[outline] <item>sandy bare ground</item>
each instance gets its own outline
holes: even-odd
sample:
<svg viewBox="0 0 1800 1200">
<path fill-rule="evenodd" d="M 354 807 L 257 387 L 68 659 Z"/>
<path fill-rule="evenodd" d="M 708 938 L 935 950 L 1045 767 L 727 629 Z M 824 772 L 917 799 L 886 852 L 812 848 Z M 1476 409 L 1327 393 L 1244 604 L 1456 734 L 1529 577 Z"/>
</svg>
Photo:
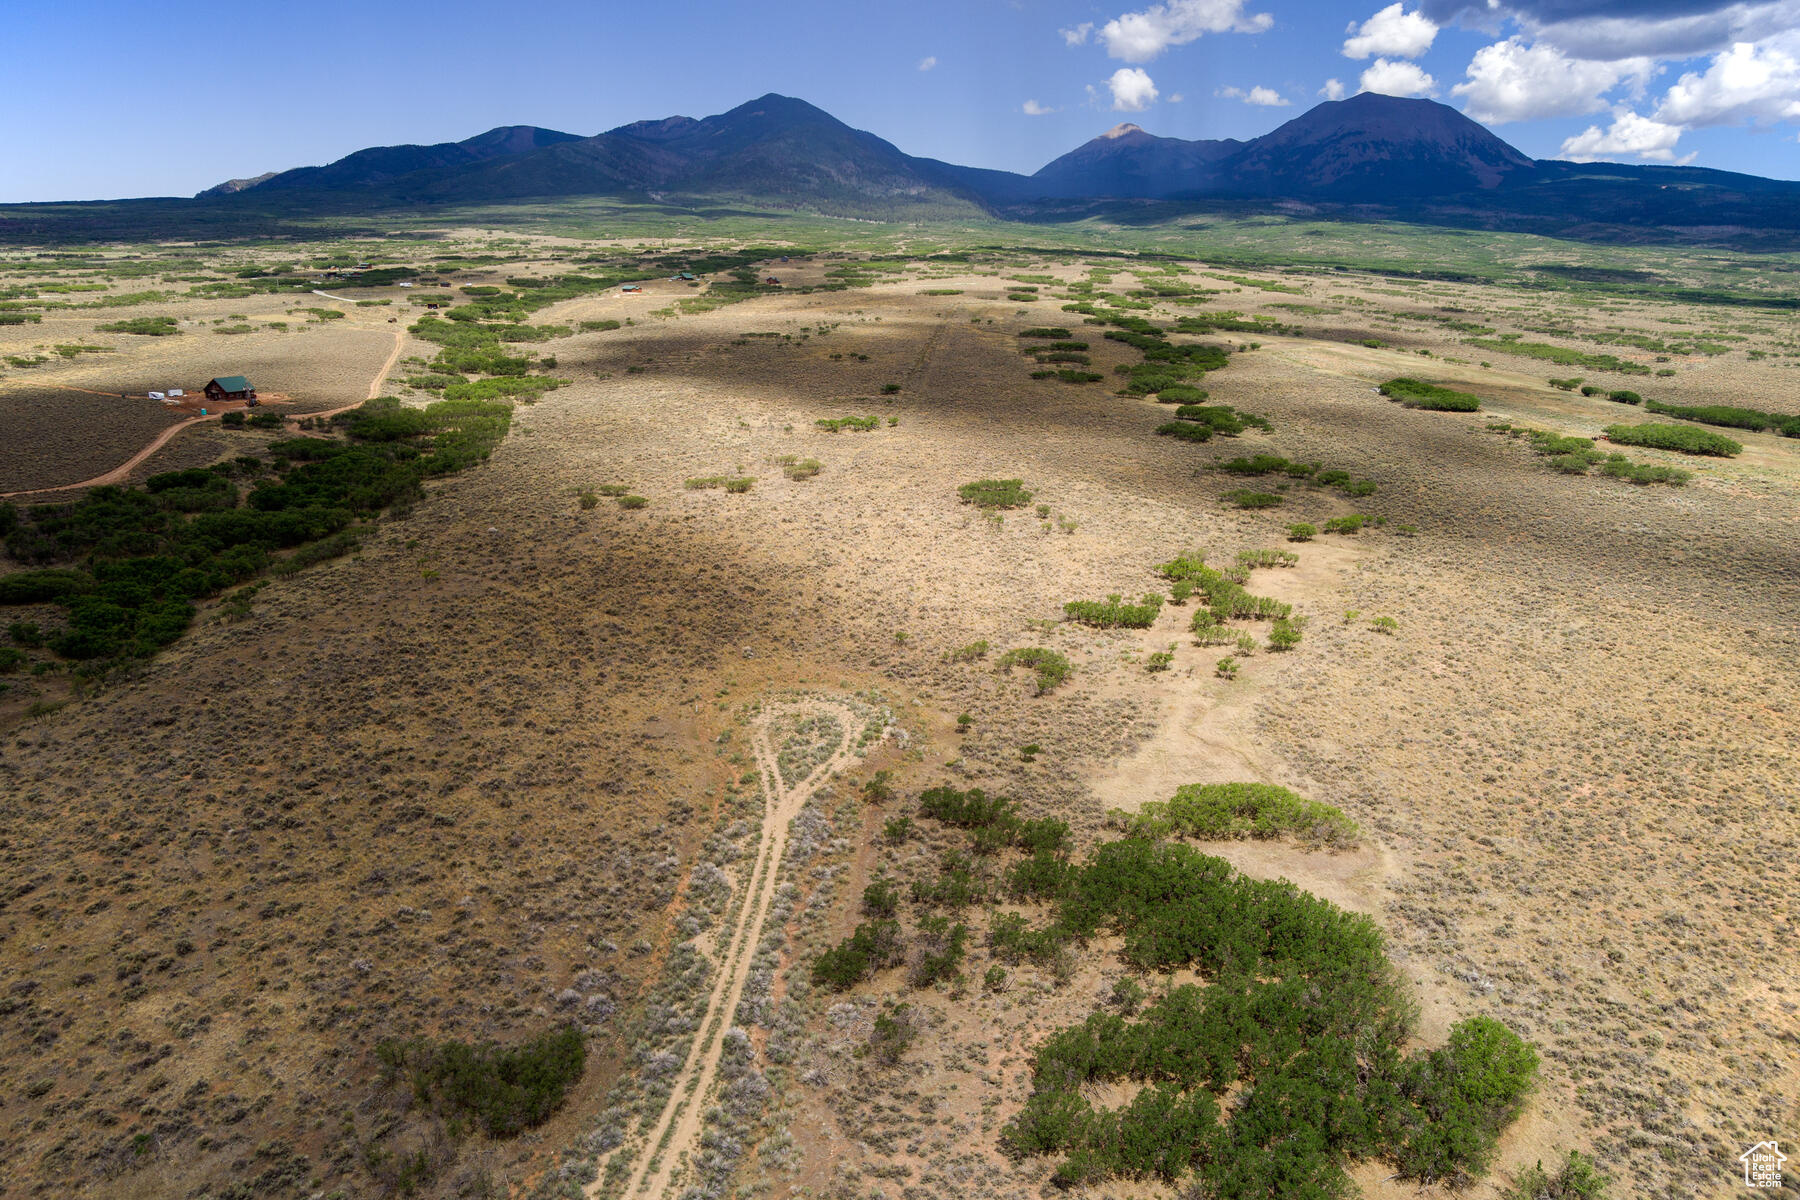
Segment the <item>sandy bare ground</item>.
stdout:
<svg viewBox="0 0 1800 1200">
<path fill-rule="evenodd" d="M 690 1159 L 704 1127 L 704 1104 L 715 1080 L 723 1051 L 729 1016 L 737 1011 L 775 891 L 791 823 L 821 786 L 853 762 L 860 720 L 850 707 L 822 700 L 770 705 L 759 714 L 752 732 L 752 743 L 767 802 L 757 849 L 744 882 L 746 891 L 721 964 L 717 967 L 701 1030 L 674 1082 L 664 1109 L 641 1149 L 635 1151 L 635 1165 L 620 1197 L 661 1197 L 671 1194 L 679 1171 Z M 784 785 L 777 761 L 778 748 L 770 742 L 770 730 L 782 716 L 836 716 L 844 730 L 838 746 L 825 761 L 792 787 Z M 586 1191 L 591 1198 L 602 1193 L 603 1174 Z"/>
</svg>

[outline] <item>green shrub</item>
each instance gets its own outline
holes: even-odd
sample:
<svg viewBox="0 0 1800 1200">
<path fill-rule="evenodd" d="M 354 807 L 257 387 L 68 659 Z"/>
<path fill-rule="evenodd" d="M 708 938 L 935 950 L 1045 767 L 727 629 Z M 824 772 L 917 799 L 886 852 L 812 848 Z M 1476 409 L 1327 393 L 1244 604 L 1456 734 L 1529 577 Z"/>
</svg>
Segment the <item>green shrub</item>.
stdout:
<svg viewBox="0 0 1800 1200">
<path fill-rule="evenodd" d="M 1612 401 L 1629 404 L 1642 404 L 1642 397 L 1634 391 L 1621 389 L 1609 391 L 1606 398 Z"/>
<path fill-rule="evenodd" d="M 1274 785 L 1253 783 L 1193 784 L 1180 787 L 1168 802 L 1145 802 L 1129 827 L 1135 836 L 1160 838 L 1175 834 L 1211 840 L 1266 839 L 1292 833 L 1307 841 L 1341 847 L 1354 844 L 1359 836 L 1356 824 L 1335 807 L 1306 799 L 1285 788 Z"/>
<path fill-rule="evenodd" d="M 1288 539 L 1297 542 L 1311 541 L 1317 532 L 1316 528 L 1308 523 L 1294 523 L 1288 527 Z"/>
<path fill-rule="evenodd" d="M 1192 442 L 1207 442 L 1213 435 L 1213 429 L 1208 425 L 1179 420 L 1159 425 L 1155 431 L 1158 435 L 1169 436 Z"/>
<path fill-rule="evenodd" d="M 95 325 L 97 331 L 124 333 L 145 336 L 171 336 L 179 333 L 177 318 L 173 316 L 146 316 L 119 320 L 115 322 Z"/>
<path fill-rule="evenodd" d="M 867 1049 L 869 1054 L 882 1064 L 890 1066 L 897 1064 L 918 1035 L 918 1025 L 908 1004 L 900 1003 L 883 1009 L 873 1020 Z"/>
<path fill-rule="evenodd" d="M 1023 487 L 1021 479 L 983 479 L 961 485 L 957 490 L 962 502 L 974 505 L 984 510 L 1020 508 L 1030 503 L 1033 493 Z"/>
<path fill-rule="evenodd" d="M 1368 520 L 1367 516 L 1360 514 L 1351 515 L 1327 519 L 1323 526 L 1323 532 L 1330 533 L 1355 534 L 1361 530 Z"/>
<path fill-rule="evenodd" d="M 1062 340 L 1069 338 L 1071 330 L 1066 328 L 1042 327 L 1034 327 L 1023 331 L 1018 336 L 1024 339 L 1039 339 Z"/>
<path fill-rule="evenodd" d="M 1407 407 L 1438 411 L 1470 412 L 1479 411 L 1480 405 L 1479 397 L 1406 377 L 1399 377 L 1383 383 L 1379 388 L 1382 394 L 1399 401 Z"/>
<path fill-rule="evenodd" d="M 1063 605 L 1067 619 L 1098 628 L 1146 628 L 1153 624 L 1160 610 L 1163 598 L 1157 593 L 1146 593 L 1141 603 L 1135 605 L 1123 602 L 1119 594 L 1110 595 L 1106 601 L 1072 601 Z"/>
<path fill-rule="evenodd" d="M 958 662 L 970 662 L 985 657 L 991 648 L 989 643 L 985 640 L 978 640 L 952 651 L 947 657 L 949 661 Z"/>
<path fill-rule="evenodd" d="M 1282 503 L 1282 497 L 1276 494 L 1258 492 L 1248 489 L 1239 489 L 1226 493 L 1223 498 L 1239 509 L 1262 509 L 1276 506 Z"/>
<path fill-rule="evenodd" d="M 1647 411 L 1657 415 L 1671 416 L 1700 423 L 1755 431 L 1776 430 L 1788 436 L 1800 437 L 1800 416 L 1779 414 L 1752 409 L 1717 405 L 1699 406 L 1677 406 L 1652 401 L 1645 405 Z"/>
<path fill-rule="evenodd" d="M 802 459 L 794 458 L 783 464 L 785 474 L 788 479 L 797 481 L 810 479 L 816 476 L 822 469 L 822 465 L 818 460 L 810 458 Z"/>
<path fill-rule="evenodd" d="M 814 984 L 844 991 L 881 969 L 896 965 L 903 961 L 905 952 L 902 931 L 898 921 L 884 919 L 858 925 L 852 934 L 838 945 L 821 953 L 814 961 L 811 974 Z"/>
<path fill-rule="evenodd" d="M 1226 436 L 1236 436 L 1245 429 L 1253 427 L 1267 431 L 1272 430 L 1272 424 L 1262 417 L 1239 412 L 1229 406 L 1219 405 L 1183 404 L 1176 409 L 1177 420 L 1197 422 L 1209 427 L 1213 432 Z"/>
<path fill-rule="evenodd" d="M 1194 1185 L 1194 1194 L 1221 1197 L 1346 1195 L 1346 1166 L 1358 1157 L 1383 1157 L 1411 1176 L 1465 1180 L 1480 1169 L 1499 1129 L 1512 1119 L 1535 1070 L 1535 1054 L 1497 1022 L 1459 1024 L 1444 1049 L 1400 1056 L 1417 1018 L 1374 923 L 1280 882 L 1253 881 L 1184 845 L 1135 836 L 1099 846 L 1060 886 L 1050 928 L 1033 931 L 1020 916 L 997 916 L 989 934 L 997 959 L 1030 957 L 1070 940 L 1117 935 L 1126 964 L 1139 971 L 1191 968 L 1210 983 L 1179 985 L 1139 1012 L 1133 1002 L 1107 1005 L 1041 1041 L 1034 1053 L 1032 1095 L 1000 1134 L 1003 1147 L 1014 1156 L 1061 1154 L 1055 1178 L 1063 1184 L 1151 1178 Z M 1088 1097 L 1101 1085 L 1142 1084 L 1134 1097 L 1116 1110 L 1097 1109 Z"/>
<path fill-rule="evenodd" d="M 629 510 L 641 509 L 647 506 L 649 502 L 647 498 L 640 495 L 629 494 L 618 497 L 618 503 L 621 508 Z"/>
<path fill-rule="evenodd" d="M 1040 695 L 1047 693 L 1065 681 L 1072 672 L 1072 667 L 1067 658 L 1056 652 L 1045 648 L 1015 648 L 1004 653 L 997 662 L 1001 669 L 1022 666 L 1032 669 L 1035 675 L 1036 693 Z"/>
<path fill-rule="evenodd" d="M 432 1101 L 449 1117 L 468 1115 L 478 1120 L 491 1137 L 509 1137 L 542 1123 L 560 1106 L 569 1088 L 581 1078 L 585 1064 L 585 1042 L 579 1028 L 568 1027 L 538 1036 L 517 1047 L 503 1047 L 490 1043 L 472 1046 L 453 1040 L 435 1043 L 423 1039 L 379 1042 L 375 1052 L 392 1078 L 405 1072 L 420 1103 Z"/>
<path fill-rule="evenodd" d="M 1685 426 L 1658 424 L 1612 425 L 1605 429 L 1608 439 L 1619 444 L 1643 446 L 1692 454 L 1725 457 L 1733 457 L 1742 452 L 1742 444 L 1711 431 Z"/>
<path fill-rule="evenodd" d="M 1632 483 L 1642 485 L 1657 483 L 1683 487 L 1691 478 L 1691 473 L 1680 469 L 1666 466 L 1632 463 L 1621 454 L 1611 454 L 1599 466 L 1600 471 L 1607 476 L 1624 479 Z"/>
<path fill-rule="evenodd" d="M 836 433 L 846 428 L 853 431 L 864 432 L 873 430 L 879 426 L 880 419 L 873 416 L 818 419 L 814 424 L 827 432 Z"/>
<path fill-rule="evenodd" d="M 1269 649 L 1280 652 L 1290 650 L 1299 644 L 1302 639 L 1303 623 L 1295 619 L 1284 619 L 1273 622 L 1268 637 Z"/>
<path fill-rule="evenodd" d="M 1545 1172 L 1541 1159 L 1533 1166 L 1518 1173 L 1511 1186 L 1501 1193 L 1500 1200 L 1606 1200 L 1606 1188 L 1610 1181 L 1593 1160 L 1576 1150 L 1569 1150 L 1554 1174 Z"/>
<path fill-rule="evenodd" d="M 1289 460 L 1278 456 L 1263 454 L 1259 454 L 1248 458 L 1238 457 L 1218 464 L 1218 469 L 1227 473 L 1250 476 L 1258 476 L 1285 471 L 1290 465 Z"/>
</svg>

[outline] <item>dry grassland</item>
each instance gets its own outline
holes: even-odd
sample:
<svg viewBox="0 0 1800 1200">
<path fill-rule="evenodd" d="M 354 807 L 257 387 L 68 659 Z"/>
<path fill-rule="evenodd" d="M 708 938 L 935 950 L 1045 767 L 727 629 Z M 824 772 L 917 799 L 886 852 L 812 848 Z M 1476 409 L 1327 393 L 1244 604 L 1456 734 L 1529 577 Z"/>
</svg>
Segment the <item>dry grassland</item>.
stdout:
<svg viewBox="0 0 1800 1200">
<path fill-rule="evenodd" d="M 928 874 L 949 837 L 929 825 L 899 845 L 880 836 L 924 786 L 977 783 L 1099 839 L 1106 817 L 1194 781 L 1268 780 L 1342 807 L 1368 836 L 1339 855 L 1268 843 L 1208 848 L 1377 917 L 1424 1007 L 1427 1040 L 1470 1014 L 1497 1015 L 1544 1053 L 1542 1081 L 1493 1178 L 1572 1146 L 1593 1151 L 1627 1197 L 1725 1196 L 1740 1149 L 1800 1129 L 1796 727 L 1800 725 L 1800 442 L 1750 433 L 1741 459 L 1701 461 L 1681 490 L 1554 473 L 1490 419 L 1591 436 L 1630 410 L 1543 383 L 1580 370 L 1470 349 L 1426 313 L 1494 324 L 1506 306 L 1559 304 L 1474 286 L 1293 276 L 1305 294 L 1233 292 L 1210 304 L 1295 321 L 1308 336 L 1216 336 L 1246 349 L 1204 382 L 1214 400 L 1268 418 L 1275 430 L 1193 445 L 1152 435 L 1169 410 L 1092 385 L 1030 380 L 1016 332 L 1035 323 L 1074 326 L 1102 372 L 1139 357 L 1051 303 L 1008 303 L 1003 280 L 958 266 L 843 292 L 773 297 L 667 320 L 649 315 L 690 290 L 588 296 L 537 314 L 542 323 L 633 317 L 633 326 L 551 342 L 566 387 L 524 407 L 490 465 L 444 482 L 355 556 L 269 583 L 247 621 L 204 624 L 129 682 L 4 731 L 0 754 L 0 1194 L 113 1197 L 382 1196 L 400 1188 L 398 1156 L 426 1150 L 428 1196 L 578 1194 L 657 1117 L 672 1049 L 686 1046 L 762 809 L 749 735 L 758 705 L 805 694 L 851 702 L 885 728 L 797 820 L 775 905 L 720 1074 L 713 1153 L 748 1195 L 1036 1197 L 1054 1162 L 1002 1157 L 995 1134 L 1025 1098 L 1034 1043 L 1096 1007 L 1123 969 L 1101 944 L 1065 980 L 1024 964 L 987 992 L 979 911 L 965 989 L 913 992 L 895 971 L 840 997 L 809 986 L 810 956 L 848 932 L 867 880 Z M 0 466 L 0 490 L 82 478 L 126 456 L 159 414 L 69 396 L 46 425 L 53 383 L 118 390 L 242 371 L 311 412 L 359 399 L 392 345 L 383 307 L 303 332 L 141 339 L 58 328 L 55 341 L 111 337 L 117 350 L 0 379 L 0 432 L 70 427 Z M 515 1141 L 446 1143 L 442 1127 L 378 1079 L 376 1040 L 424 1034 L 507 1041 L 574 1019 L 593 1030 L 588 1072 L 554 1119 Z M 1279 545 L 1300 559 L 1253 582 L 1311 619 L 1296 651 L 1251 654 L 1228 682 L 1171 604 L 1151 630 L 1099 632 L 1060 622 L 1063 602 L 1159 589 L 1153 565 L 1196 547 L 1212 560 Z M 1600 377 L 1659 399 L 1797 411 L 1790 360 L 1739 351 L 1680 359 L 1674 378 Z M 1380 484 L 1366 500 L 1296 483 L 1274 510 L 1234 510 L 1216 460 L 1259 451 L 1341 468 Z M 1477 391 L 1486 413 L 1408 411 L 1372 390 L 1400 373 Z M 927 1031 L 896 1067 L 859 1053 L 886 998 L 913 1004 Z M 1048 696 L 992 664 L 1000 650 L 1040 644 L 1069 656 L 1076 673 Z M 956 486 L 981 477 L 1022 478 L 1037 503 L 993 521 L 957 501 Z M 213 429 L 174 441 L 144 472 L 241 453 L 257 436 Z M 1289 547 L 1284 526 L 1359 511 L 1387 524 Z M 1644 304 L 1606 313 L 1604 322 L 1648 330 L 1710 312 Z M 579 491 L 616 482 L 650 503 L 580 507 Z M 1371 1197 L 1418 1194 L 1370 1163 L 1356 1177 Z M 687 478 L 753 475 L 748 493 L 684 489 Z M 795 756 L 822 762 L 830 739 L 788 729 Z M 785 283 L 823 282 L 830 259 L 780 267 Z M 857 789 L 879 767 L 897 796 L 874 806 Z M 878 428 L 828 434 L 815 420 L 867 414 Z M 652 1177 L 706 1183 L 698 1155 Z M 815 478 L 787 478 L 787 455 L 822 464 Z M 980 638 L 994 653 L 969 664 L 948 656 Z M 1172 670 L 1146 672 L 1147 654 L 1175 645 Z M 50 333 L 4 328 L 12 352 Z M 1083 266 L 1009 266 L 1082 280 Z M 239 314 L 268 298 L 202 302 Z M 1094 1196 L 1166 1194 L 1123 1184 Z"/>
</svg>

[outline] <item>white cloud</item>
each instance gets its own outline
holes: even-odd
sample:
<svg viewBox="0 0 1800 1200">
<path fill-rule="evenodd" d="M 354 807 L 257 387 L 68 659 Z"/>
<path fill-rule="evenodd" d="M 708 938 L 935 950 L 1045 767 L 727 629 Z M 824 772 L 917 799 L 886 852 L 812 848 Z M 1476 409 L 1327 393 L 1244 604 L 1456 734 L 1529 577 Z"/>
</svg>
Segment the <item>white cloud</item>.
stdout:
<svg viewBox="0 0 1800 1200">
<path fill-rule="evenodd" d="M 1122 14 L 1101 28 L 1098 36 L 1106 43 L 1108 56 L 1128 62 L 1148 62 L 1170 47 L 1187 44 L 1208 33 L 1252 33 L 1266 31 L 1274 22 L 1268 13 L 1244 14 L 1245 0 L 1169 0 L 1140 12 Z"/>
<path fill-rule="evenodd" d="M 1072 28 L 1059 29 L 1059 33 L 1064 39 L 1067 46 L 1072 47 L 1085 44 L 1094 26 L 1092 22 L 1084 22 Z"/>
<path fill-rule="evenodd" d="M 1120 68 L 1106 82 L 1113 99 L 1112 108 L 1116 111 L 1142 111 L 1157 99 L 1158 92 L 1151 77 L 1142 68 Z"/>
<path fill-rule="evenodd" d="M 1185 96 L 1181 93 L 1174 93 L 1166 98 L 1166 102 L 1171 104 L 1184 102 Z"/>
<path fill-rule="evenodd" d="M 1516 37 L 1479 49 L 1467 69 L 1467 80 L 1452 87 L 1452 93 L 1465 98 L 1464 109 L 1471 118 L 1488 124 L 1590 113 L 1607 107 L 1602 95 L 1623 81 L 1631 78 L 1639 91 L 1655 69 L 1651 59 L 1633 58 L 1610 62 L 1571 58 L 1554 46 L 1542 43 L 1528 45 Z"/>
<path fill-rule="evenodd" d="M 1531 12 L 1530 5 L 1508 5 L 1524 10 L 1515 14 L 1523 28 L 1537 40 L 1553 43 L 1574 56 L 1602 60 L 1641 55 L 1682 58 L 1724 50 L 1736 43 L 1762 41 L 1800 26 L 1800 0 L 1735 0 L 1725 3 L 1709 0 L 1687 6 L 1700 11 L 1669 11 L 1665 4 L 1663 15 L 1643 15 L 1640 5 L 1619 2 L 1616 13 L 1594 12 L 1590 15 L 1562 16 L 1556 12 L 1563 5 L 1549 4 L 1550 12 L 1541 17 Z"/>
<path fill-rule="evenodd" d="M 917 69 L 922 72 L 930 71 L 937 65 L 938 61 L 935 56 L 927 56 L 918 62 Z"/>
<path fill-rule="evenodd" d="M 1356 35 L 1345 41 L 1342 48 L 1343 56 L 1355 59 L 1374 57 L 1415 58 L 1429 49 L 1438 31 L 1438 25 L 1420 12 L 1406 13 L 1398 0 L 1362 23 Z"/>
<path fill-rule="evenodd" d="M 1560 149 L 1559 156 L 1579 163 L 1626 156 L 1663 162 L 1689 162 L 1695 156 L 1691 153 L 1680 160 L 1675 159 L 1673 150 L 1683 130 L 1677 125 L 1667 124 L 1624 110 L 1618 110 L 1609 128 L 1603 132 L 1597 125 L 1565 140 Z"/>
<path fill-rule="evenodd" d="M 1800 119 L 1800 35 L 1757 44 L 1742 42 L 1715 56 L 1704 73 L 1687 72 L 1669 89 L 1654 116 L 1657 121 L 1687 126 Z"/>
<path fill-rule="evenodd" d="M 1335 78 L 1330 78 L 1325 83 L 1318 94 L 1331 101 L 1337 101 L 1343 99 L 1346 93 L 1345 85 L 1339 80 Z"/>
<path fill-rule="evenodd" d="M 1241 100 L 1248 105 L 1271 107 L 1285 107 L 1291 103 L 1277 92 L 1269 88 L 1261 86 L 1254 86 L 1247 91 L 1234 87 L 1227 86 L 1216 90 L 1215 95 L 1221 98 Z"/>
<path fill-rule="evenodd" d="M 1434 78 L 1414 63 L 1379 58 L 1361 74 L 1358 92 L 1370 92 L 1399 97 L 1436 96 L 1437 84 Z"/>
<path fill-rule="evenodd" d="M 1028 99 L 1023 103 L 1021 111 L 1027 115 L 1034 116 L 1048 115 L 1057 111 L 1057 109 L 1040 105 L 1035 99 Z"/>
</svg>

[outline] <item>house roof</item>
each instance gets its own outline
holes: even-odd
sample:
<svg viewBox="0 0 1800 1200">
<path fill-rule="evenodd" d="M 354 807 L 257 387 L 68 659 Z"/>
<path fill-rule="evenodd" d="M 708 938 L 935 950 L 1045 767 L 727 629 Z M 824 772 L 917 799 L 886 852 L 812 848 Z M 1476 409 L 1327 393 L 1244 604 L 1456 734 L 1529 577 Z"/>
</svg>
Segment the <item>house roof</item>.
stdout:
<svg viewBox="0 0 1800 1200">
<path fill-rule="evenodd" d="M 249 381 L 243 376 L 216 377 L 211 382 L 219 385 L 221 389 L 227 392 L 246 391 L 253 390 Z"/>
</svg>

